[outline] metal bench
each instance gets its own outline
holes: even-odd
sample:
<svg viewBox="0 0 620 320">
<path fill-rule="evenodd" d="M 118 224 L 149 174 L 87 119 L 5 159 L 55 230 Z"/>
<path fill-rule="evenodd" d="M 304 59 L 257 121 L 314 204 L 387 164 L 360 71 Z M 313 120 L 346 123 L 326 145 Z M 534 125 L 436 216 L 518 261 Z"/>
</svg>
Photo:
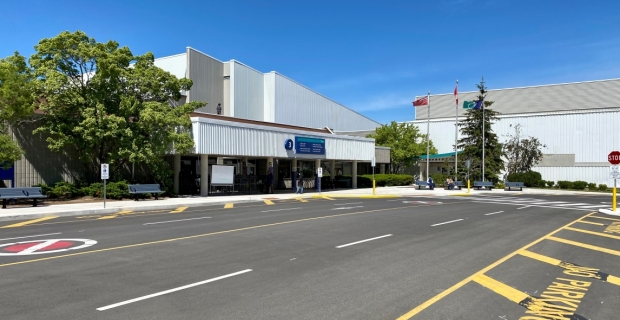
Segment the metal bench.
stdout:
<svg viewBox="0 0 620 320">
<path fill-rule="evenodd" d="M 519 188 L 519 191 L 522 191 L 522 189 L 524 186 L 524 182 L 506 182 L 505 185 L 505 189 L 511 190 L 511 188 Z"/>
<path fill-rule="evenodd" d="M 39 187 L 29 187 L 27 188 L 0 188 L 0 199 L 2 199 L 2 208 L 6 208 L 7 199 L 34 199 L 33 207 L 37 207 L 37 199 L 42 198 L 46 198 L 47 196 L 42 194 L 42 189 Z"/>
<path fill-rule="evenodd" d="M 155 196 L 155 200 L 158 200 L 158 197 L 159 193 L 163 193 L 165 191 L 161 191 L 160 186 L 159 184 L 139 184 L 137 185 L 128 185 L 129 193 L 135 195 L 135 201 L 138 201 L 138 196 L 141 194 L 153 193 Z"/>
<path fill-rule="evenodd" d="M 430 187 L 428 183 L 425 181 L 417 180 L 416 182 L 415 180 L 415 185 L 416 185 L 419 187 L 416 189 L 421 190 L 421 187 L 424 187 L 429 188 Z"/>
<path fill-rule="evenodd" d="M 483 181 L 475 181 L 473 185 L 473 187 L 477 189 L 478 190 L 480 190 L 481 187 L 485 187 L 490 190 L 492 191 L 492 190 L 494 186 L 495 185 L 491 182 Z"/>
<path fill-rule="evenodd" d="M 464 187 L 463 182 L 461 181 L 454 181 L 455 189 L 461 190 L 462 187 Z M 444 189 L 447 190 L 449 189 L 448 183 L 444 182 Z"/>
</svg>

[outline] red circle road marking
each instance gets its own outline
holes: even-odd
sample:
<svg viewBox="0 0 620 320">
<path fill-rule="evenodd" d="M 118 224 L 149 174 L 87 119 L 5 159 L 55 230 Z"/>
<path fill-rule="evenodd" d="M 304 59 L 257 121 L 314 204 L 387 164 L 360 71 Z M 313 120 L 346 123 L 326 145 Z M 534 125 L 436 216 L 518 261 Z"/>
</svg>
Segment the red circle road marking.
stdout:
<svg viewBox="0 0 620 320">
<path fill-rule="evenodd" d="M 3 251 L 8 252 L 20 252 L 39 244 L 44 242 L 32 242 L 34 243 L 29 243 L 19 244 L 3 248 Z M 61 249 L 68 248 L 74 245 L 74 243 L 73 242 L 63 241 L 59 241 L 38 250 L 39 251 L 45 251 L 57 249 Z"/>
</svg>

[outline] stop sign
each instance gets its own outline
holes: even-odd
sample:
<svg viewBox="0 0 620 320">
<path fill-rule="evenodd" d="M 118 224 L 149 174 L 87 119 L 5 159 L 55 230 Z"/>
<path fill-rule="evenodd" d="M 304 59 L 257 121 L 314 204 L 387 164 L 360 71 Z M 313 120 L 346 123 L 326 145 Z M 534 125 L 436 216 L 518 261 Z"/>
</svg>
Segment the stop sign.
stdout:
<svg viewBox="0 0 620 320">
<path fill-rule="evenodd" d="M 620 151 L 612 151 L 608 156 L 608 160 L 611 164 L 616 165 L 620 164 Z"/>
</svg>

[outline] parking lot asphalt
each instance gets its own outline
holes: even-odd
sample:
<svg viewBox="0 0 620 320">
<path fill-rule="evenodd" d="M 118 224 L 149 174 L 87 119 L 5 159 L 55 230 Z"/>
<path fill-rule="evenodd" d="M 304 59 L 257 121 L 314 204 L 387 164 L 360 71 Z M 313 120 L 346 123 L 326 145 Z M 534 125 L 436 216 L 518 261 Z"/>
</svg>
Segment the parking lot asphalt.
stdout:
<svg viewBox="0 0 620 320">
<path fill-rule="evenodd" d="M 400 319 L 614 319 L 620 312 L 620 232 L 620 220 L 595 213 L 594 207 L 610 200 L 604 197 L 496 196 L 491 194 L 472 197 L 404 197 L 393 199 L 297 199 L 138 212 L 0 223 L 0 238 L 0 319 Z"/>
</svg>

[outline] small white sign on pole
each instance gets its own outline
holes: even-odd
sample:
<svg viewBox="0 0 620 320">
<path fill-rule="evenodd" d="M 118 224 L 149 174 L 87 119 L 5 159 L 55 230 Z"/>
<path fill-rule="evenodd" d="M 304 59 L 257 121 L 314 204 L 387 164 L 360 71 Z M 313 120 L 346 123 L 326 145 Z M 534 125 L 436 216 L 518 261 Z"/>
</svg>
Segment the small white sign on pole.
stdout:
<svg viewBox="0 0 620 320">
<path fill-rule="evenodd" d="M 105 164 L 101 164 L 101 179 L 104 180 L 109 179 L 109 165 L 104 163 Z"/>
<path fill-rule="evenodd" d="M 323 171 L 322 167 L 319 167 L 317 170 L 318 177 L 322 177 L 323 175 Z"/>
<path fill-rule="evenodd" d="M 610 174 L 610 178 L 615 179 L 620 179 L 620 165 L 611 165 L 610 168 L 611 169 Z"/>
<path fill-rule="evenodd" d="M 372 158 L 372 162 L 371 166 L 374 167 L 375 167 L 376 163 L 375 157 Z"/>
</svg>

